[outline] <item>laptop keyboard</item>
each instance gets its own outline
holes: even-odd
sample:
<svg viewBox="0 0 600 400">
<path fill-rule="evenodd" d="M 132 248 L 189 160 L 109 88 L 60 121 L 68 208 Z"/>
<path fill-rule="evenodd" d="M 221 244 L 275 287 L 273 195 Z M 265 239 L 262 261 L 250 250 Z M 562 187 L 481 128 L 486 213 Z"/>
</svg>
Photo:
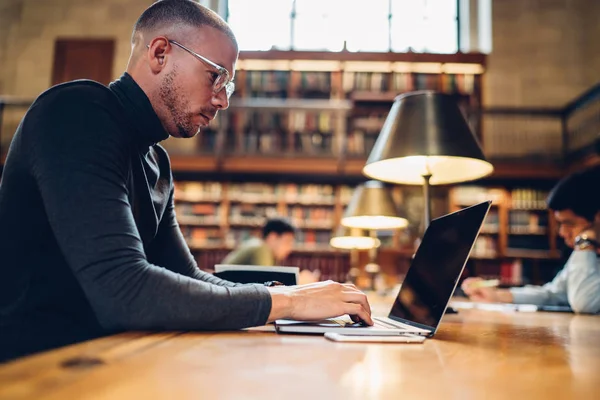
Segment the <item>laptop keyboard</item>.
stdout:
<svg viewBox="0 0 600 400">
<path fill-rule="evenodd" d="M 399 323 L 383 318 L 373 317 L 374 328 L 387 329 L 406 330 L 407 328 L 403 326 Z M 353 327 L 364 327 L 364 325 L 359 322 L 354 322 L 348 318 L 341 317 L 335 318 L 328 319 L 328 321 L 339 325 L 346 328 Z"/>
<path fill-rule="evenodd" d="M 373 316 L 374 326 L 374 327 L 388 329 L 406 330 L 407 328 L 401 324 L 391 320 L 382 318 L 374 317 Z"/>
</svg>

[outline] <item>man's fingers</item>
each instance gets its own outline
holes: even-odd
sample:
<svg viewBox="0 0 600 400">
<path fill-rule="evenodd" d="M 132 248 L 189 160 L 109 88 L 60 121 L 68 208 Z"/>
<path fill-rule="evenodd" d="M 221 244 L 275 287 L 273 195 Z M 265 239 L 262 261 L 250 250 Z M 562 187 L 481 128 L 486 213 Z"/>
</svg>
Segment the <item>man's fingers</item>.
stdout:
<svg viewBox="0 0 600 400">
<path fill-rule="evenodd" d="M 373 321 L 369 313 L 364 309 L 362 305 L 353 303 L 346 303 L 345 310 L 345 314 L 352 316 L 356 316 L 369 325 L 373 325 Z"/>
<path fill-rule="evenodd" d="M 475 288 L 472 287 L 473 284 L 477 282 L 482 280 L 481 278 L 477 277 L 469 277 L 471 278 L 466 278 L 461 285 L 461 289 L 466 293 L 468 294 L 472 293 Z"/>
<path fill-rule="evenodd" d="M 470 296 L 471 295 L 477 290 L 472 288 L 467 285 L 468 286 L 466 286 L 462 288 L 465 293 L 466 294 Z"/>
<path fill-rule="evenodd" d="M 362 292 L 353 284 L 347 283 L 343 283 L 345 284 L 342 284 L 345 288 L 353 291 Z"/>
<path fill-rule="evenodd" d="M 360 304 L 369 314 L 370 316 L 371 312 L 371 309 L 367 298 L 365 294 L 358 292 L 360 293 L 350 292 L 343 292 L 342 300 L 345 302 L 349 303 L 353 303 Z"/>
</svg>

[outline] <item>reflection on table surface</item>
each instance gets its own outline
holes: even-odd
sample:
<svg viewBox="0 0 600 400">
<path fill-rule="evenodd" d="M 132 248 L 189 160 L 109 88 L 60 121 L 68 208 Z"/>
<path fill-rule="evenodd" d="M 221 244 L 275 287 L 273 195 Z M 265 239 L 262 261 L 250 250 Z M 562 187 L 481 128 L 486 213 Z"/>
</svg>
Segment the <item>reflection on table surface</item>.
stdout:
<svg viewBox="0 0 600 400">
<path fill-rule="evenodd" d="M 348 399 L 397 398 L 407 396 L 480 399 L 511 398 L 595 398 L 600 388 L 600 317 L 559 313 L 529 313 L 488 311 L 473 309 L 445 316 L 437 335 L 421 344 L 385 344 L 337 343 L 325 340 L 322 336 L 296 335 L 278 335 L 272 332 L 254 331 L 215 333 L 172 332 L 156 333 L 131 332 L 100 339 L 22 359 L 0 366 L 0 399 L 41 398 L 57 399 L 156 398 L 341 398 Z M 373 298 L 374 308 L 386 311 L 386 301 Z"/>
</svg>

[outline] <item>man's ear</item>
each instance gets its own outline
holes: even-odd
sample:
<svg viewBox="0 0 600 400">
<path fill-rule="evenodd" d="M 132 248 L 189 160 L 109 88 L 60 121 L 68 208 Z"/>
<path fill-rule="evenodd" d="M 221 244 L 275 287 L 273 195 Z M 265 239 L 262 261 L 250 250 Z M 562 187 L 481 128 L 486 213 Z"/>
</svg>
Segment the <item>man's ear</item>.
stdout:
<svg viewBox="0 0 600 400">
<path fill-rule="evenodd" d="M 264 239 L 265 242 L 271 242 L 271 243 L 277 240 L 280 236 L 280 235 L 273 231 L 269 233 Z"/>
<path fill-rule="evenodd" d="M 163 37 L 158 37 L 153 39 L 147 47 L 148 53 L 147 51 L 148 62 L 153 73 L 157 74 L 163 70 L 166 64 L 166 60 L 168 52 L 170 47 L 169 43 L 167 39 Z"/>
</svg>

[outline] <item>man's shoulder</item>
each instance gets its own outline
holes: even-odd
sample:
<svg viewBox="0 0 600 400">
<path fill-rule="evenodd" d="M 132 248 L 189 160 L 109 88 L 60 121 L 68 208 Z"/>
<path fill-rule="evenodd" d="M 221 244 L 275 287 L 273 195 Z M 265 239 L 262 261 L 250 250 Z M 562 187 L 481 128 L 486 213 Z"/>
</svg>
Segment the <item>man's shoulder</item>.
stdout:
<svg viewBox="0 0 600 400">
<path fill-rule="evenodd" d="M 241 245 L 241 248 L 255 250 L 261 250 L 266 249 L 266 245 L 263 240 L 256 238 L 252 238 L 247 240 Z"/>
<path fill-rule="evenodd" d="M 23 120 L 23 131 L 25 136 L 32 136 L 38 138 L 46 135 L 49 130 L 57 137 L 71 137 L 75 134 L 79 136 L 90 136 L 93 129 L 87 129 L 91 126 L 111 125 L 111 127 L 120 126 L 123 119 L 123 110 L 115 94 L 107 87 L 97 82 L 89 80 L 77 80 L 53 86 L 38 96 L 27 112 Z M 108 135 L 117 133 L 115 129 L 105 129 L 105 133 Z M 87 131 L 90 135 L 86 135 Z"/>
<path fill-rule="evenodd" d="M 84 80 L 82 79 L 59 84 L 52 87 L 40 94 L 33 104 L 32 108 L 39 106 L 50 106 L 54 108 L 77 109 L 79 110 L 86 107 L 94 108 L 99 107 L 108 107 L 112 102 L 116 106 L 118 103 L 117 99 L 108 87 L 92 80 Z"/>
<path fill-rule="evenodd" d="M 107 87 L 99 83 L 88 80 L 78 80 L 54 86 L 43 93 L 35 100 L 23 118 L 18 132 L 15 136 L 37 157 L 43 157 L 42 154 L 61 154 L 67 151 L 72 155 L 85 149 L 113 148 L 126 149 L 130 141 L 130 136 L 123 133 L 127 126 L 123 110 L 115 94 Z"/>
<path fill-rule="evenodd" d="M 243 242 L 234 250 L 222 261 L 225 263 L 233 263 L 235 264 L 240 263 L 244 264 L 251 263 L 256 256 L 264 253 L 268 250 L 266 246 L 263 241 L 257 238 L 253 238 L 247 240 Z"/>
</svg>

